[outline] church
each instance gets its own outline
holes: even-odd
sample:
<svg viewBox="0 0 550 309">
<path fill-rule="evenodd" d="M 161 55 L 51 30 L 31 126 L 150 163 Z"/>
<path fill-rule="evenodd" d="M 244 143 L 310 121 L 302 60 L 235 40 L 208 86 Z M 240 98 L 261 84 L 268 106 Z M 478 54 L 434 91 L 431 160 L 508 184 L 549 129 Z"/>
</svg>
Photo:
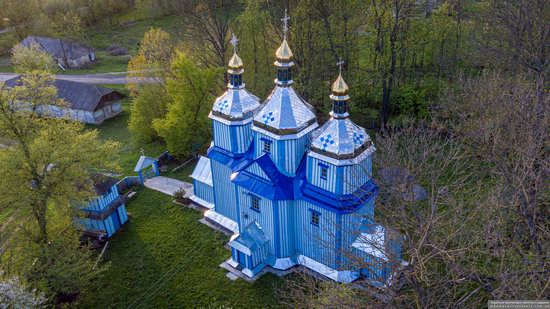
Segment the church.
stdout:
<svg viewBox="0 0 550 309">
<path fill-rule="evenodd" d="M 399 236 L 391 230 L 375 223 L 374 211 L 378 188 L 372 179 L 372 158 L 375 148 L 366 130 L 350 120 L 348 107 L 349 89 L 343 78 L 340 65 L 340 73 L 332 86 L 330 119 L 322 125 L 318 123 L 313 107 L 294 90 L 292 76 L 293 54 L 286 38 L 286 20 L 285 16 L 285 36 L 275 55 L 276 76 L 274 89 L 263 103 L 245 88 L 243 63 L 236 50 L 237 39 L 233 36 L 234 53 L 228 64 L 229 82 L 226 92 L 215 100 L 209 117 L 212 121 L 213 140 L 205 158 L 201 157 L 193 173 L 194 193 L 190 200 L 209 209 L 205 213 L 206 219 L 234 233 L 229 243 L 233 254 L 227 263 L 252 279 L 267 266 L 282 271 L 302 265 L 335 281 L 349 283 L 363 277 L 376 287 L 388 284 L 401 258 Z"/>
</svg>

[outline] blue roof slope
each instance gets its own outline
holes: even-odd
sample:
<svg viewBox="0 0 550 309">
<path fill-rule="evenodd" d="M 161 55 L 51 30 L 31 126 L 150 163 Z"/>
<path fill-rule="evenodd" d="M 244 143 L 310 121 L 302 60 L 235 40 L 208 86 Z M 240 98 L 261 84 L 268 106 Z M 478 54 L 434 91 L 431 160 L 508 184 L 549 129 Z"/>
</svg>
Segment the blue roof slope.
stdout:
<svg viewBox="0 0 550 309">
<path fill-rule="evenodd" d="M 250 163 L 249 165 L 255 162 L 269 178 L 269 181 L 247 171 L 240 171 L 233 180 L 234 183 L 247 189 L 253 193 L 272 200 L 292 200 L 294 197 L 294 190 L 293 185 L 294 179 L 281 173 L 275 163 L 273 162 L 268 154 L 265 154 Z"/>
<path fill-rule="evenodd" d="M 229 167 L 235 172 L 239 171 L 247 167 L 253 160 L 252 156 L 254 149 L 254 142 L 252 142 L 248 149 L 245 153 L 241 154 L 235 154 L 228 151 L 222 148 L 215 146 L 209 148 L 207 153 L 207 157 Z"/>
</svg>

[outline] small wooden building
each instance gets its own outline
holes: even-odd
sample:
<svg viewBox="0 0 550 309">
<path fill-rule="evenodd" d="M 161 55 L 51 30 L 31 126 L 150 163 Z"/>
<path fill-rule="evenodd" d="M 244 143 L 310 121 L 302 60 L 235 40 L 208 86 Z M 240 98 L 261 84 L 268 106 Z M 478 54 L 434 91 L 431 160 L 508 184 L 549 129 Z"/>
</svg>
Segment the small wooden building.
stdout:
<svg viewBox="0 0 550 309">
<path fill-rule="evenodd" d="M 68 103 L 69 107 L 63 108 L 56 106 L 48 106 L 39 111 L 45 115 L 54 118 L 65 118 L 92 124 L 100 124 L 107 119 L 114 117 L 122 112 L 122 106 L 120 101 L 126 97 L 119 92 L 109 88 L 102 87 L 92 84 L 56 79 L 54 85 L 57 89 L 58 97 Z M 5 81 L 5 86 L 11 88 L 21 85 L 21 77 L 19 76 Z"/>
<path fill-rule="evenodd" d="M 120 194 L 117 187 L 118 179 L 104 176 L 99 176 L 94 185 L 96 196 L 85 203 L 80 208 L 81 212 L 80 216 L 76 218 L 77 224 L 85 231 L 100 234 L 105 234 L 107 238 L 113 236 L 128 219 L 127 211 L 125 207 L 126 197 Z"/>
<path fill-rule="evenodd" d="M 160 175 L 160 171 L 159 167 L 158 160 L 144 155 L 141 155 L 135 167 L 134 171 L 138 173 L 141 185 L 145 185 L 144 184 L 146 180 Z"/>
<path fill-rule="evenodd" d="M 96 61 L 96 55 L 93 49 L 84 45 L 71 41 L 55 38 L 41 37 L 29 36 L 19 43 L 26 47 L 30 47 L 32 45 L 37 45 L 44 51 L 51 55 L 58 64 L 58 65 L 64 69 L 69 69 L 86 67 Z"/>
</svg>

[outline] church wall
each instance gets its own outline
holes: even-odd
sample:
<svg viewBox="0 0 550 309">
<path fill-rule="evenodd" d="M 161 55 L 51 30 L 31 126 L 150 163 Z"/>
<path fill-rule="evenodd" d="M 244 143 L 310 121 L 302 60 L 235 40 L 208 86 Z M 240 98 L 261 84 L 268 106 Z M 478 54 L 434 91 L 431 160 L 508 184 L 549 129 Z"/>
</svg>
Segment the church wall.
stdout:
<svg viewBox="0 0 550 309">
<path fill-rule="evenodd" d="M 369 156 L 359 163 L 355 165 L 345 166 L 343 173 L 344 177 L 343 186 L 343 194 L 350 194 L 355 192 L 359 188 L 363 185 L 370 180 L 372 173 L 372 160 L 371 156 Z"/>
<path fill-rule="evenodd" d="M 327 191 L 337 194 L 341 194 L 343 185 L 343 177 L 342 168 L 338 168 L 330 163 L 308 156 L 307 159 L 307 172 L 306 174 L 308 182 Z M 321 176 L 321 171 L 322 167 L 327 167 L 327 176 L 325 180 Z"/>
<path fill-rule="evenodd" d="M 243 125 L 233 125 L 229 126 L 218 121 L 213 120 L 213 128 L 214 144 L 219 147 L 229 151 L 233 153 L 244 153 L 248 148 L 252 139 L 251 123 Z"/>
<path fill-rule="evenodd" d="M 208 202 L 213 203 L 214 203 L 214 198 L 213 187 L 210 186 L 202 182 L 195 180 L 193 180 L 193 184 L 194 192 L 195 196 L 196 196 Z"/>
<path fill-rule="evenodd" d="M 285 140 L 276 140 L 259 132 L 255 132 L 255 158 L 257 158 L 264 154 L 264 145 L 267 141 L 271 142 L 271 147 L 270 156 L 275 163 L 281 170 L 281 171 L 294 176 L 297 169 L 305 153 L 308 142 L 308 135 L 307 134 L 297 139 Z"/>
<path fill-rule="evenodd" d="M 211 159 L 212 175 L 214 191 L 215 211 L 220 214 L 225 216 L 238 223 L 234 191 L 234 184 L 230 182 L 231 169 L 215 160 Z"/>
<path fill-rule="evenodd" d="M 338 226 L 340 225 L 338 216 L 335 213 L 302 200 L 296 200 L 294 213 L 295 221 L 295 244 L 296 252 L 311 258 L 332 268 L 336 268 L 336 254 L 339 248 L 336 241 L 339 231 Z M 320 214 L 320 221 L 318 226 L 311 223 L 311 216 L 312 210 Z"/>
<path fill-rule="evenodd" d="M 275 253 L 275 231 L 273 211 L 273 204 L 278 202 L 272 201 L 254 194 L 239 186 L 236 186 L 237 198 L 240 208 L 240 219 L 239 226 L 241 231 L 256 220 L 264 232 L 270 240 L 270 250 L 272 254 Z M 260 207 L 259 211 L 252 209 L 252 196 L 259 198 L 259 203 Z"/>
<path fill-rule="evenodd" d="M 275 223 L 275 229 L 278 235 L 278 239 L 273 240 L 279 245 L 277 257 L 280 258 L 289 257 L 295 254 L 295 243 L 294 239 L 295 235 L 295 223 L 294 225 L 295 218 L 294 211 L 295 205 L 295 201 L 279 201 L 275 206 L 274 204 L 274 209 Z"/>
</svg>

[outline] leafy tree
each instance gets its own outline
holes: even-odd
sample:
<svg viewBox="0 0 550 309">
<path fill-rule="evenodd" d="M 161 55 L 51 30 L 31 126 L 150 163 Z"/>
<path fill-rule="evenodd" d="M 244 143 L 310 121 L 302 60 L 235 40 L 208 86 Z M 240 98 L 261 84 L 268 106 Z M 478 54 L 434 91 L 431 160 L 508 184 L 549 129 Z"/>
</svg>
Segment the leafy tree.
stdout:
<svg viewBox="0 0 550 309">
<path fill-rule="evenodd" d="M 176 155 L 185 157 L 194 154 L 206 144 L 210 138 L 210 127 L 209 120 L 207 116 L 215 97 L 215 92 L 218 88 L 218 77 L 222 72 L 217 69 L 204 69 L 199 67 L 195 64 L 182 53 L 178 53 L 173 62 L 172 67 L 172 72 L 173 78 L 169 79 L 168 84 L 168 90 L 171 100 L 165 119 L 156 119 L 153 124 L 158 133 L 165 141 L 170 152 Z"/>
<path fill-rule="evenodd" d="M 144 36 L 137 55 L 132 58 L 128 66 L 130 83 L 128 87 L 133 100 L 129 124 L 129 128 L 137 140 L 146 142 L 158 139 L 158 135 L 152 127 L 152 124 L 155 119 L 163 118 L 167 110 L 166 104 L 169 99 L 166 89 L 166 80 L 170 70 L 170 62 L 172 58 L 172 45 L 169 34 L 160 29 L 150 29 Z M 147 83 L 141 83 L 139 82 L 146 79 Z"/>
<path fill-rule="evenodd" d="M 38 44 L 33 44 L 32 43 L 30 47 L 26 47 L 20 44 L 16 44 L 12 50 L 12 63 L 14 66 L 16 72 L 21 73 L 37 70 L 55 71 L 57 65 L 52 56 L 48 53 L 42 50 Z"/>
<path fill-rule="evenodd" d="M 13 29 L 16 34 L 18 40 L 24 39 L 27 35 L 35 30 L 39 20 L 40 4 L 39 0 L 0 0 L 0 6 L 1 10 L 0 14 L 6 23 L 7 26 Z"/>
<path fill-rule="evenodd" d="M 1 152 L 0 170 L 5 180 L 0 185 L 0 202 L 13 208 L 28 209 L 34 218 L 40 232 L 32 237 L 35 242 L 44 244 L 48 242 L 47 217 L 47 209 L 50 204 L 62 205 L 85 198 L 91 194 L 92 185 L 89 176 L 103 168 L 113 168 L 110 158 L 114 156 L 117 147 L 116 143 L 99 141 L 98 131 L 85 131 L 83 124 L 43 118 L 45 110 L 52 104 L 63 108 L 65 104 L 57 99 L 56 89 L 52 84 L 53 76 L 35 71 L 22 77 L 22 85 L 0 92 L 0 135 L 7 139 L 15 141 L 15 145 Z M 16 108 L 22 106 L 22 101 L 26 108 Z"/>
</svg>

